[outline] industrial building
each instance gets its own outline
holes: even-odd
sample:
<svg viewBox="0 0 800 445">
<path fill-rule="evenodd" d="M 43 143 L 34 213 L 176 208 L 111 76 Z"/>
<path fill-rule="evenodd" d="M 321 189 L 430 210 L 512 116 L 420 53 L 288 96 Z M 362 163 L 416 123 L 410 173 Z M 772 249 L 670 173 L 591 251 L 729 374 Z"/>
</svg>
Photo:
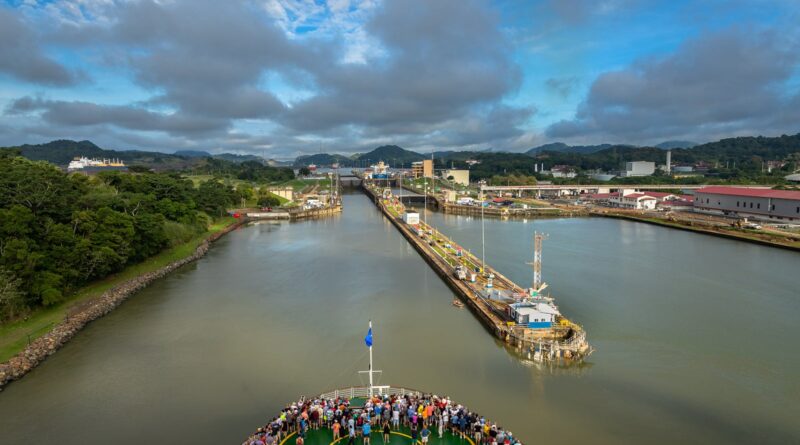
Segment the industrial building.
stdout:
<svg viewBox="0 0 800 445">
<path fill-rule="evenodd" d="M 761 189 L 756 189 L 737 187 L 711 186 L 700 189 L 695 192 L 694 208 L 697 212 L 735 216 L 764 220 L 800 221 L 800 191 Z"/>
<path fill-rule="evenodd" d="M 291 187 L 271 187 L 266 189 L 271 193 L 281 198 L 287 199 L 289 201 L 294 201 L 294 189 Z"/>
<path fill-rule="evenodd" d="M 434 174 L 433 163 L 433 159 L 428 159 L 412 163 L 412 174 L 414 178 L 426 177 L 427 178 L 433 178 Z"/>
<path fill-rule="evenodd" d="M 452 181 L 457 184 L 468 186 L 469 184 L 469 170 L 455 169 L 448 169 L 443 172 L 442 177 L 446 179 L 452 177 Z"/>
<path fill-rule="evenodd" d="M 621 172 L 621 176 L 624 177 L 649 176 L 654 174 L 655 170 L 655 163 L 647 161 L 634 161 L 632 162 L 627 162 L 625 170 Z"/>
<path fill-rule="evenodd" d="M 615 207 L 640 210 L 655 210 L 658 199 L 647 194 L 643 193 L 629 193 L 625 194 L 623 190 L 623 193 L 612 194 L 609 199 L 609 202 L 611 206 Z"/>
</svg>

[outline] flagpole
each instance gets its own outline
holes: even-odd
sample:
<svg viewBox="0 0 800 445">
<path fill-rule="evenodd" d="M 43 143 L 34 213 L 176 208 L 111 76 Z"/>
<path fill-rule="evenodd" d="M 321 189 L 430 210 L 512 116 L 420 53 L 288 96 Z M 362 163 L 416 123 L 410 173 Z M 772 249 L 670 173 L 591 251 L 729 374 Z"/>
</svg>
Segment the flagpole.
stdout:
<svg viewBox="0 0 800 445">
<path fill-rule="evenodd" d="M 369 349 L 369 397 L 371 398 L 373 395 L 373 367 L 372 342 L 370 342 Z M 369 324 L 369 332 L 371 332 L 372 324 L 370 319 Z"/>
</svg>

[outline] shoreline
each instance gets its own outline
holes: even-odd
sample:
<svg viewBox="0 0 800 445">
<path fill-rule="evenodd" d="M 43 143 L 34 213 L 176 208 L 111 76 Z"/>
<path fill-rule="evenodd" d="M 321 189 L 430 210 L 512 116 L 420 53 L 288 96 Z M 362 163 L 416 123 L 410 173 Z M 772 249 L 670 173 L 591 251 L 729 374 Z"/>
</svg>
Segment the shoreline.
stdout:
<svg viewBox="0 0 800 445">
<path fill-rule="evenodd" d="M 0 392 L 10 383 L 21 378 L 61 348 L 89 323 L 109 313 L 133 295 L 153 282 L 184 266 L 201 258 L 208 252 L 211 244 L 227 234 L 249 223 L 249 219 L 242 219 L 231 224 L 205 238 L 189 255 L 171 262 L 155 270 L 143 273 L 122 282 L 105 291 L 100 295 L 78 304 L 68 310 L 66 316 L 46 333 L 30 342 L 25 348 L 6 361 L 0 364 Z"/>
</svg>

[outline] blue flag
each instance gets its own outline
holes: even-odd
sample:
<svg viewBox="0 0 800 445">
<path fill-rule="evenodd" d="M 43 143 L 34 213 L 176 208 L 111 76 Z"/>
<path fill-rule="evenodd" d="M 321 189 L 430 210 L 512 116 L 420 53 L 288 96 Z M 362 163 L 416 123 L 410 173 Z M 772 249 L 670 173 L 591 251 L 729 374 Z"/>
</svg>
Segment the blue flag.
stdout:
<svg viewBox="0 0 800 445">
<path fill-rule="evenodd" d="M 368 347 L 371 347 L 373 343 L 373 340 L 372 331 L 370 327 L 364 339 L 365 343 Z"/>
</svg>

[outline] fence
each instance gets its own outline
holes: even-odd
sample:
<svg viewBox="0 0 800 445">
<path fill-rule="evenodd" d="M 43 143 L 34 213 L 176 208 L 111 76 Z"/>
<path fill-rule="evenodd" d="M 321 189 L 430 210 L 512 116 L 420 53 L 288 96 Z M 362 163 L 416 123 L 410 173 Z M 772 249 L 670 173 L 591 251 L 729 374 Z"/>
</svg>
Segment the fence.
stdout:
<svg viewBox="0 0 800 445">
<path fill-rule="evenodd" d="M 321 394 L 319 398 L 326 399 L 335 399 L 341 397 L 352 399 L 352 398 L 365 397 L 369 397 L 369 387 L 350 387 L 348 388 L 338 389 Z M 402 388 L 386 386 L 373 386 L 373 394 L 382 395 L 397 395 L 402 397 L 406 395 L 419 396 L 423 394 L 422 392 L 406 388 Z"/>
</svg>

